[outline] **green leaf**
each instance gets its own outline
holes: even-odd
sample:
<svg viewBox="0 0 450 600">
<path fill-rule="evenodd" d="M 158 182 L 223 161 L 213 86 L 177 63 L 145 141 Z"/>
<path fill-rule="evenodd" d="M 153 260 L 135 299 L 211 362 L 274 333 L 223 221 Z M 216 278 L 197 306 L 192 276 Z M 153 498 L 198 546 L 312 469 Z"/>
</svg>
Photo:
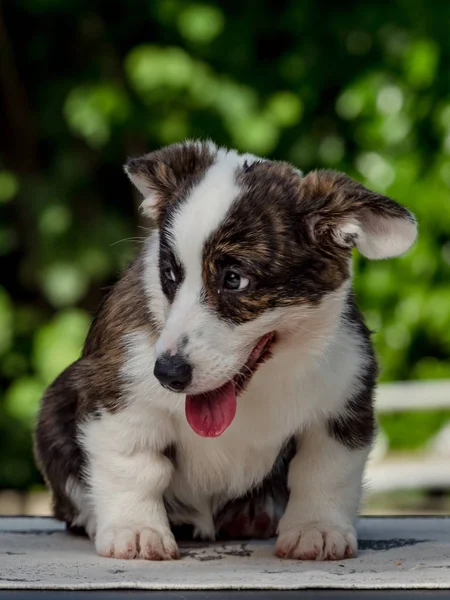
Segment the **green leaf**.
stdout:
<svg viewBox="0 0 450 600">
<path fill-rule="evenodd" d="M 266 109 L 268 116 L 278 125 L 282 127 L 288 127 L 296 125 L 299 121 L 303 112 L 303 104 L 300 97 L 291 92 L 287 91 L 281 92 L 281 91 L 274 94 L 269 98 Z"/>
<path fill-rule="evenodd" d="M 225 23 L 225 19 L 221 10 L 215 6 L 204 4 L 191 4 L 182 9 L 178 17 L 177 23 L 179 31 L 186 40 L 203 44 L 210 43 L 223 31 Z"/>
<path fill-rule="evenodd" d="M 0 171 L 0 205 L 8 202 L 14 198 L 17 193 L 19 188 L 19 184 L 18 180 L 15 175 L 11 172 L 7 171 Z"/>
<path fill-rule="evenodd" d="M 49 301 L 56 307 L 64 307 L 75 303 L 83 297 L 87 290 L 88 284 L 88 280 L 86 272 L 77 265 L 72 263 L 57 262 L 52 264 L 45 268 L 41 278 L 42 284 L 42 288 Z"/>
<path fill-rule="evenodd" d="M 4 354 L 10 347 L 13 339 L 14 327 L 14 316 L 12 303 L 8 294 L 5 289 L 0 286 L 0 355 Z"/>
<path fill-rule="evenodd" d="M 439 56 L 439 48 L 435 41 L 428 39 L 419 39 L 412 43 L 405 56 L 405 70 L 408 81 L 414 86 L 418 88 L 426 88 L 432 83 L 435 77 L 437 69 Z"/>
<path fill-rule="evenodd" d="M 5 396 L 5 410 L 7 415 L 16 419 L 29 427 L 32 427 L 45 386 L 43 382 L 36 377 L 28 376 L 24 376 L 14 381 L 8 389 Z"/>
<path fill-rule="evenodd" d="M 52 382 L 66 367 L 79 358 L 90 321 L 89 317 L 84 311 L 72 309 L 63 311 L 36 332 L 33 345 L 33 365 L 41 380 L 48 384 Z"/>
<path fill-rule="evenodd" d="M 125 121 L 129 110 L 128 100 L 121 88 L 110 83 L 78 87 L 73 89 L 67 97 L 64 107 L 64 113 L 67 121 L 72 130 L 94 148 L 102 147 L 110 139 L 112 124 Z"/>
</svg>

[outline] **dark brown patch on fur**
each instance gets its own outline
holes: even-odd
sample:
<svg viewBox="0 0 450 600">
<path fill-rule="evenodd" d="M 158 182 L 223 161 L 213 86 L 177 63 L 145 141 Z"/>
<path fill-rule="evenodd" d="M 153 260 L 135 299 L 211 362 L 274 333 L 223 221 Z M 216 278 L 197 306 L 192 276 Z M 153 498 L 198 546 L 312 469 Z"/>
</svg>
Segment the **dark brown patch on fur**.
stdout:
<svg viewBox="0 0 450 600">
<path fill-rule="evenodd" d="M 156 209 L 158 226 L 162 229 L 168 211 L 175 204 L 183 200 L 194 185 L 198 184 L 205 172 L 215 161 L 218 152 L 211 145 L 205 142 L 195 142 L 197 143 L 174 144 L 137 158 L 130 158 L 125 166 L 129 174 L 139 177 L 157 197 L 157 204 Z"/>
<path fill-rule="evenodd" d="M 118 374 L 124 360 L 123 335 L 137 330 L 144 331 L 153 338 L 156 325 L 148 310 L 146 297 L 141 283 L 142 269 L 142 258 L 138 258 L 130 266 L 122 278 L 105 298 L 90 327 L 81 358 L 66 369 L 46 391 L 42 400 L 35 436 L 35 453 L 37 461 L 45 479 L 53 493 L 54 512 L 56 517 L 70 524 L 76 513 L 65 489 L 68 477 L 72 477 L 76 483 L 84 484 L 83 471 L 85 459 L 77 438 L 77 428 L 82 419 L 89 415 L 94 416 L 101 407 L 113 412 L 120 410 L 124 401 L 121 396 L 123 383 Z"/>
<path fill-rule="evenodd" d="M 393 201 L 370 191 L 343 174 L 327 171 L 313 172 L 302 178 L 289 164 L 266 161 L 242 168 L 237 174 L 237 182 L 243 192 L 232 206 L 223 224 L 206 242 L 203 260 L 203 274 L 206 302 L 226 319 L 237 324 L 253 319 L 269 309 L 303 303 L 316 304 L 326 295 L 339 288 L 349 276 L 349 256 L 355 240 L 350 235 L 343 239 L 336 235 L 337 227 L 352 218 L 364 220 L 369 214 L 387 217 L 411 218 L 410 213 Z M 229 268 L 250 279 L 250 286 L 242 293 L 230 292 L 222 289 L 223 273 Z"/>
<path fill-rule="evenodd" d="M 373 397 L 378 371 L 376 360 L 370 338 L 370 332 L 366 326 L 352 294 L 349 294 L 346 313 L 342 317 L 347 322 L 346 327 L 352 327 L 357 329 L 360 338 L 364 343 L 363 349 L 366 359 L 359 379 L 360 389 L 347 402 L 343 413 L 335 418 L 328 421 L 328 430 L 331 436 L 342 443 L 350 450 L 359 449 L 370 445 L 375 437 L 376 426 L 373 403 Z"/>
<path fill-rule="evenodd" d="M 242 194 L 232 207 L 224 223 L 206 243 L 204 253 L 204 274 L 206 301 L 226 318 L 236 323 L 241 323 L 255 318 L 268 309 L 302 303 L 316 303 L 326 294 L 338 288 L 349 275 L 348 266 L 348 251 L 320 244 L 311 238 L 307 220 L 303 214 L 302 191 L 302 180 L 289 164 L 262 162 L 257 164 L 250 170 L 245 170 L 238 175 L 238 183 L 242 188 Z M 243 293 L 227 292 L 220 289 L 222 274 L 229 267 L 250 279 L 250 287 Z"/>
</svg>

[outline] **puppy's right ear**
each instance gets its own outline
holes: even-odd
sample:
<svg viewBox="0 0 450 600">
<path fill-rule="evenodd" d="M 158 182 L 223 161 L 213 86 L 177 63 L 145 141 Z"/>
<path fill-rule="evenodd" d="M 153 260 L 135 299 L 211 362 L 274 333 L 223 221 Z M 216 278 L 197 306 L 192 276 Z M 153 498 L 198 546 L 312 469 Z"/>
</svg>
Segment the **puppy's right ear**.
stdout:
<svg viewBox="0 0 450 600">
<path fill-rule="evenodd" d="M 124 166 L 125 172 L 144 198 L 142 205 L 143 212 L 157 221 L 161 220 L 168 206 L 183 196 L 191 186 L 199 180 L 206 170 L 215 160 L 217 153 L 217 147 L 210 142 L 187 142 L 171 145 L 151 153 L 135 158 L 130 158 Z"/>
</svg>

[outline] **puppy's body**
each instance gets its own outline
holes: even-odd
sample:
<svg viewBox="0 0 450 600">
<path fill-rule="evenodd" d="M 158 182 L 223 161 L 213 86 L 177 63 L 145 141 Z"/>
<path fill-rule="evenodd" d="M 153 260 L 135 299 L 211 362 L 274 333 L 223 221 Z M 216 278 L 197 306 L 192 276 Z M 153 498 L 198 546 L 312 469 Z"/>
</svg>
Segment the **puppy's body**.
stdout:
<svg viewBox="0 0 450 600">
<path fill-rule="evenodd" d="M 302 176 L 290 166 L 218 149 L 213 144 L 185 143 L 129 162 L 127 172 L 145 197 L 144 206 L 158 222 L 140 254 L 104 302 L 91 327 L 81 359 L 67 369 L 45 393 L 36 436 L 36 447 L 41 466 L 54 495 L 56 516 L 71 525 L 87 529 L 101 555 L 157 559 L 176 557 L 179 553 L 170 527 L 190 525 L 199 537 L 273 535 L 278 526 L 277 555 L 301 558 L 340 558 L 356 554 L 355 520 L 360 499 L 362 474 L 374 432 L 372 398 L 377 369 L 368 333 L 355 305 L 350 286 L 350 249 L 355 245 L 368 256 L 378 258 L 403 252 L 415 238 L 415 225 L 410 214 L 394 202 L 374 194 L 344 176 L 325 172 Z"/>
</svg>

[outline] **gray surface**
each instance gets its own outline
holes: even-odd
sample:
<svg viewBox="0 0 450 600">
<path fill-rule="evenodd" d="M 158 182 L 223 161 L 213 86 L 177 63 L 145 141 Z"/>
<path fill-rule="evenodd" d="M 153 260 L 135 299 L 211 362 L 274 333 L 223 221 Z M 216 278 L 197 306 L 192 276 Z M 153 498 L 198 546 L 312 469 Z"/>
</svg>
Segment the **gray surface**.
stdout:
<svg viewBox="0 0 450 600">
<path fill-rule="evenodd" d="M 273 556 L 273 541 L 267 542 L 212 544 L 193 543 L 182 546 L 182 560 L 175 562 L 152 563 L 145 561 L 125 561 L 97 557 L 90 541 L 65 534 L 61 525 L 49 519 L 22 519 L 0 518 L 0 589 L 115 589 L 119 588 L 156 590 L 285 589 L 331 588 L 338 589 L 425 589 L 450 588 L 450 518 L 402 518 L 390 519 L 367 518 L 360 521 L 360 554 L 358 558 L 339 562 L 320 563 L 279 560 Z"/>
</svg>

